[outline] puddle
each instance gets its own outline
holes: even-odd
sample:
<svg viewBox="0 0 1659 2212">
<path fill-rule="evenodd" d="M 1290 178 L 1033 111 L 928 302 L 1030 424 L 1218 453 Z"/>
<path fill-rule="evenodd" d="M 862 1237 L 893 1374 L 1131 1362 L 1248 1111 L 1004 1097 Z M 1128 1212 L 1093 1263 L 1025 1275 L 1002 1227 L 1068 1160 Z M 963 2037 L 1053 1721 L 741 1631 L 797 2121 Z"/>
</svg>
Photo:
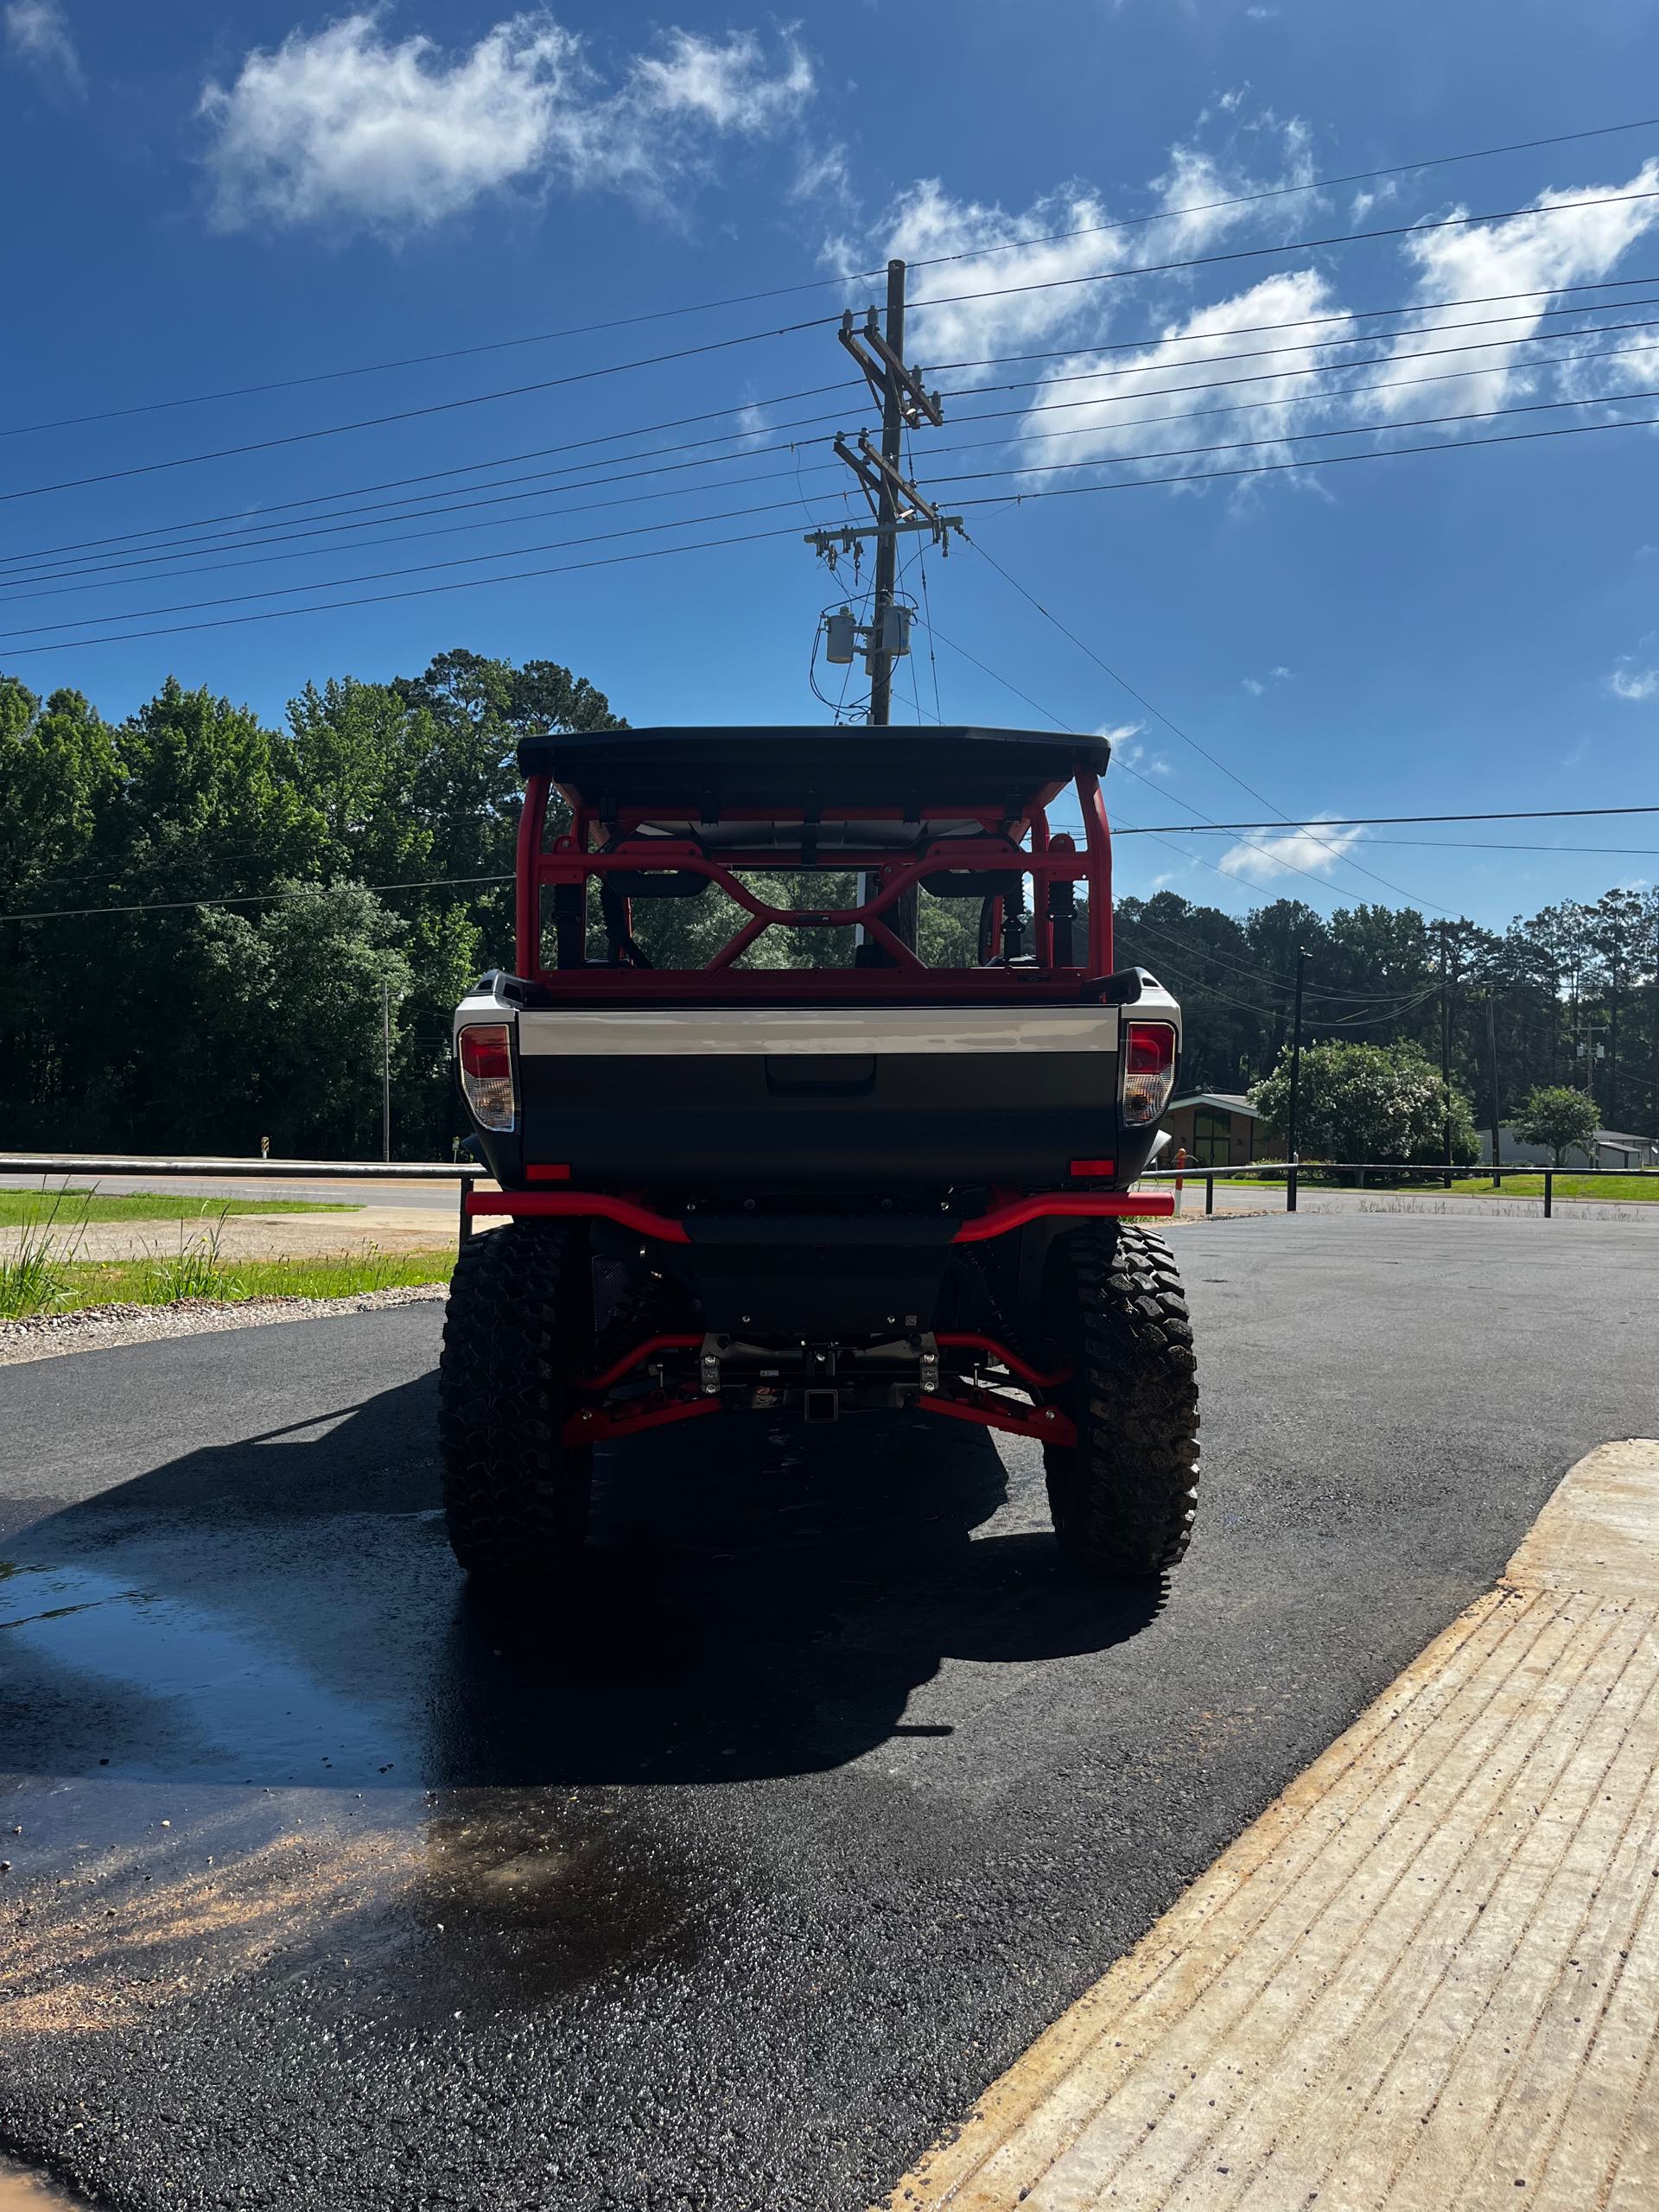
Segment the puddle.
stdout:
<svg viewBox="0 0 1659 2212">
<path fill-rule="evenodd" d="M 622 1973 L 682 1972 L 695 1964 L 705 1950 L 722 1884 L 711 1868 L 691 1869 L 663 1827 L 627 1807 L 617 1792 L 462 1792 L 428 1821 L 425 1872 L 415 1892 L 413 1917 L 428 1938 L 424 1980 L 432 1996 L 497 2007 L 531 2007 Z"/>
<path fill-rule="evenodd" d="M 28 1768 L 28 1713 L 44 1721 L 67 1701 L 76 1710 L 72 1738 L 86 1743 L 87 1770 L 107 1769 L 105 1778 L 162 1779 L 189 1770 L 207 1778 L 287 1784 L 320 1781 L 359 1788 L 415 1780 L 419 1750 L 398 1717 L 334 1690 L 274 1647 L 274 1638 L 181 1596 L 164 1595 L 89 1565 L 67 1564 L 16 1569 L 7 1580 L 0 1608 L 0 1647 L 9 1675 L 34 1674 L 33 1693 L 12 1719 L 3 1755 L 12 1768 Z"/>
</svg>

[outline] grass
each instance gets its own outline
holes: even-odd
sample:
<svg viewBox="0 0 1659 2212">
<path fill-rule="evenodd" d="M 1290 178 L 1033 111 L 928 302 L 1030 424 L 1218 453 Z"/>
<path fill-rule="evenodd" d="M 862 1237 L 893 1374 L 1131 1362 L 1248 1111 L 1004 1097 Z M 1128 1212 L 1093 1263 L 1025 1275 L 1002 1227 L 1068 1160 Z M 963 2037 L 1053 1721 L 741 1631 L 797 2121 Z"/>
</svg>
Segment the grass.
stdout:
<svg viewBox="0 0 1659 2212">
<path fill-rule="evenodd" d="M 0 1227 L 30 1226 L 53 1222 L 64 1225 L 124 1221 L 188 1221 L 217 1219 L 227 1215 L 356 1212 L 361 1205 L 348 1203 L 302 1200 L 235 1199 L 170 1192 L 141 1192 L 106 1195 L 89 1189 L 35 1190 L 0 1187 Z"/>
<path fill-rule="evenodd" d="M 1600 1175 L 1588 1172 L 1557 1171 L 1552 1178 L 1555 1199 L 1590 1199 L 1617 1203 L 1659 1201 L 1659 1173 L 1629 1176 Z M 1542 1174 L 1504 1172 L 1500 1192 L 1493 1189 L 1490 1174 L 1453 1177 L 1452 1192 L 1504 1198 L 1542 1198 L 1544 1186 Z"/>
<path fill-rule="evenodd" d="M 359 1255 L 226 1262 L 212 1244 L 187 1247 L 180 1253 L 111 1262 L 75 1260 L 67 1246 L 54 1252 L 49 1246 L 31 1273 L 20 1270 L 16 1262 L 0 1260 L 0 1320 L 113 1303 L 173 1306 L 207 1300 L 234 1302 L 271 1297 L 342 1298 L 384 1289 L 447 1281 L 454 1263 L 450 1249 L 391 1254 L 373 1250 Z"/>
<path fill-rule="evenodd" d="M 1659 1202 L 1659 1170 L 1635 1177 L 1564 1170 L 1553 1172 L 1554 1198 L 1622 1204 Z M 1451 1193 L 1495 1199 L 1541 1199 L 1545 1192 L 1542 1172 L 1503 1170 L 1501 1189 L 1493 1186 L 1490 1171 L 1453 1171 Z M 1393 1178 L 1387 1171 L 1368 1176 L 1363 1187 L 1367 1193 L 1446 1193 L 1441 1170 L 1422 1167 Z M 1317 1165 L 1308 1164 L 1300 1172 L 1302 1188 L 1342 1187 L 1351 1191 L 1362 1187 L 1352 1179 L 1341 1185 Z M 1274 1175 L 1228 1176 L 1229 1184 L 1284 1188 L 1283 1171 Z M 1203 1170 L 1186 1169 L 1187 1182 L 1201 1181 Z"/>
</svg>

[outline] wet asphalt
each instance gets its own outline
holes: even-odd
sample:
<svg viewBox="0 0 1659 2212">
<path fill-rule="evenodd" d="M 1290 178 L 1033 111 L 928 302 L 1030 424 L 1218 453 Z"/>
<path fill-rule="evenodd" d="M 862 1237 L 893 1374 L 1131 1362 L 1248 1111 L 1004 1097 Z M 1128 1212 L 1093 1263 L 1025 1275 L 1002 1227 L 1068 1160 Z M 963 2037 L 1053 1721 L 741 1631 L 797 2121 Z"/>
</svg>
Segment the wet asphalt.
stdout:
<svg viewBox="0 0 1659 2212">
<path fill-rule="evenodd" d="M 1659 1430 L 1659 1242 L 1639 1229 L 1517 1218 L 1304 1216 L 1224 1221 L 1175 1231 L 1199 1327 L 1205 1451 L 1199 1536 L 1164 1606 L 1105 1600 L 1058 1579 L 1034 1456 L 955 1424 L 719 1427 L 639 1440 L 602 1466 L 594 1588 L 580 1607 L 499 1615 L 471 1599 L 444 1548 L 432 1449 L 435 1306 L 162 1342 L 0 1369 L 0 2146 L 121 2212 L 161 2208 L 836 2208 L 867 2206 L 1502 1567 L 1554 1483 L 1595 1443 Z"/>
</svg>

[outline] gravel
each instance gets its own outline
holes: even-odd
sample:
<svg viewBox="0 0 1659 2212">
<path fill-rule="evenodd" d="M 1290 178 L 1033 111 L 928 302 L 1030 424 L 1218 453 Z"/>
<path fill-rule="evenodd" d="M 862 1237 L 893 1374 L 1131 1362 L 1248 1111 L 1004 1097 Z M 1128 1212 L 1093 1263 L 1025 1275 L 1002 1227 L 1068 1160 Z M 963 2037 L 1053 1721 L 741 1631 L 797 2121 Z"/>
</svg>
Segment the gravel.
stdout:
<svg viewBox="0 0 1659 2212">
<path fill-rule="evenodd" d="M 389 1288 L 340 1298 L 272 1296 L 229 1301 L 193 1300 L 167 1306 L 114 1303 L 0 1323 L 0 1365 L 38 1360 L 79 1351 L 102 1349 L 207 1332 L 356 1314 L 447 1297 L 448 1285 L 435 1284 Z"/>
</svg>

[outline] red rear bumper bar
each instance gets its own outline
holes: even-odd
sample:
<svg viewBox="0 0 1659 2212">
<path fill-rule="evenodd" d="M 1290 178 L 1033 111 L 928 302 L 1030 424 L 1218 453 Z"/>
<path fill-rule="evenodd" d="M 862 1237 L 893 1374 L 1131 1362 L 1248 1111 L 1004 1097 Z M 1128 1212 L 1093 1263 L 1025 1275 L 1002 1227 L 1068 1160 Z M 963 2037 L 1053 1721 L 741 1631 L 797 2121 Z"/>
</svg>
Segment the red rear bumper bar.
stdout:
<svg viewBox="0 0 1659 2212">
<path fill-rule="evenodd" d="M 1033 1195 L 999 1205 L 962 1224 L 952 1240 L 957 1244 L 975 1243 L 999 1236 L 1039 1218 L 1058 1217 L 1092 1218 L 1132 1217 L 1166 1217 L 1173 1215 L 1175 1202 L 1172 1193 L 1050 1193 Z"/>
<path fill-rule="evenodd" d="M 474 1192 L 468 1192 L 464 1207 L 468 1217 L 603 1217 L 658 1241 L 683 1245 L 690 1241 L 683 1224 L 653 1211 L 631 1200 L 603 1193 L 561 1191 Z"/>
<path fill-rule="evenodd" d="M 558 1191 L 480 1192 L 469 1191 L 464 1203 L 468 1217 L 604 1217 L 658 1241 L 684 1245 L 691 1241 L 684 1224 L 625 1198 L 605 1193 Z M 951 1242 L 960 1244 L 987 1241 L 1043 1217 L 1168 1217 L 1175 1211 L 1173 1193 L 1039 1193 L 1002 1203 L 960 1224 Z"/>
</svg>

